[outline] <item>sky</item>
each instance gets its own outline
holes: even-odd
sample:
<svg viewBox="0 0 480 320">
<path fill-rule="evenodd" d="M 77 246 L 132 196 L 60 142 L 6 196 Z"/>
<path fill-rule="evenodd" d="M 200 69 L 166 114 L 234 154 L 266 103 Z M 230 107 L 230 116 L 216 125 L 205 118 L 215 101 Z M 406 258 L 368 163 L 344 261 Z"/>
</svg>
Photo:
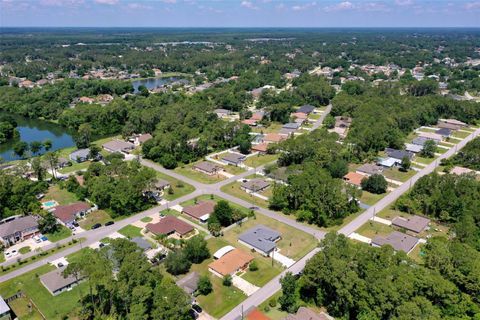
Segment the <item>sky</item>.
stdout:
<svg viewBox="0 0 480 320">
<path fill-rule="evenodd" d="M 0 27 L 480 27 L 480 0 L 341 0 L 0 0 Z"/>
</svg>

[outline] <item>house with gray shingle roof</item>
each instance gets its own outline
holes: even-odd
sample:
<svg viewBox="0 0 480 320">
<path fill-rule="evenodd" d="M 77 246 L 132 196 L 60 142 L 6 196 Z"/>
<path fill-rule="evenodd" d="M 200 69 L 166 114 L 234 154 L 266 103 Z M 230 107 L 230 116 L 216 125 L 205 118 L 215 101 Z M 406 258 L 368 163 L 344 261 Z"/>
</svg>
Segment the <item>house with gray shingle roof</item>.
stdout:
<svg viewBox="0 0 480 320">
<path fill-rule="evenodd" d="M 276 242 L 281 239 L 281 234 L 274 230 L 263 225 L 258 225 L 248 230 L 239 236 L 238 241 L 244 245 L 266 256 L 276 249 Z"/>
<path fill-rule="evenodd" d="M 385 237 L 381 236 L 377 236 L 373 238 L 371 242 L 372 246 L 380 247 L 384 245 L 391 245 L 395 251 L 404 251 L 405 253 L 409 253 L 415 247 L 419 240 L 418 238 L 396 231 L 395 231 Z"/>
<path fill-rule="evenodd" d="M 62 267 L 52 271 L 39 277 L 40 281 L 49 292 L 54 296 L 55 296 L 63 292 L 68 290 L 78 284 L 78 280 L 72 275 L 64 277 L 63 272 L 66 267 Z"/>
<path fill-rule="evenodd" d="M 8 247 L 24 240 L 32 237 L 38 233 L 39 231 L 37 219 L 33 216 L 25 216 L 8 220 L 0 224 L 0 242 L 2 242 L 4 246 Z"/>
</svg>

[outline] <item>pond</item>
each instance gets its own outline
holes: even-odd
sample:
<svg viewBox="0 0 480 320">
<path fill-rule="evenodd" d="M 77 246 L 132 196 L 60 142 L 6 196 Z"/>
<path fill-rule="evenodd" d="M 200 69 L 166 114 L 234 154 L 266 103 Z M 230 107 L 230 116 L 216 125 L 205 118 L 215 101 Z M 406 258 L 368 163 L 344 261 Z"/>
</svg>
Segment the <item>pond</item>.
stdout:
<svg viewBox="0 0 480 320">
<path fill-rule="evenodd" d="M 134 89 L 134 93 L 138 93 L 138 87 L 142 85 L 146 87 L 147 89 L 151 90 L 162 87 L 164 85 L 173 83 L 178 81 L 179 82 L 187 82 L 188 84 L 188 81 L 184 79 L 176 77 L 167 77 L 163 78 L 150 78 L 132 81 L 132 85 Z"/>
<path fill-rule="evenodd" d="M 52 147 L 49 151 L 53 151 L 74 146 L 75 144 L 73 137 L 73 133 L 62 126 L 46 121 L 34 119 L 30 119 L 15 115 L 10 115 L 15 119 L 18 125 L 17 128 L 20 134 L 20 138 L 0 145 L 0 157 L 5 161 L 21 159 L 13 153 L 13 146 L 16 142 L 21 141 L 29 143 L 33 141 L 38 141 L 42 142 L 49 139 L 52 143 Z"/>
</svg>

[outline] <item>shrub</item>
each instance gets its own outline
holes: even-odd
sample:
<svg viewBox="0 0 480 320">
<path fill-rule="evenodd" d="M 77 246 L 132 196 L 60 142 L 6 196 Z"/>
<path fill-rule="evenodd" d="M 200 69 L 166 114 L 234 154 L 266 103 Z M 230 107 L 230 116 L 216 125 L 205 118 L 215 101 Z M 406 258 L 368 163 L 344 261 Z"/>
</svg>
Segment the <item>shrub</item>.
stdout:
<svg viewBox="0 0 480 320">
<path fill-rule="evenodd" d="M 273 308 L 276 307 L 277 303 L 277 302 L 275 298 L 271 298 L 268 303 L 269 306 Z"/>
<path fill-rule="evenodd" d="M 230 275 L 226 275 L 225 277 L 224 275 L 223 281 L 224 282 L 222 282 L 224 286 L 230 287 L 232 284 L 232 276 Z"/>
<path fill-rule="evenodd" d="M 253 272 L 253 271 L 257 271 L 259 269 L 256 261 L 255 260 L 251 262 L 249 266 L 249 270 Z"/>
</svg>

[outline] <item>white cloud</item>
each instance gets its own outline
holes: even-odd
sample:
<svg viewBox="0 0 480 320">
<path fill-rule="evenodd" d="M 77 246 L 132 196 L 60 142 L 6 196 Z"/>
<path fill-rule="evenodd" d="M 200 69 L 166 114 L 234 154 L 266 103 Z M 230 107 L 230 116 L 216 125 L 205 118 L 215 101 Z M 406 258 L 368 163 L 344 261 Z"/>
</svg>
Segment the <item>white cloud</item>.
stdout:
<svg viewBox="0 0 480 320">
<path fill-rule="evenodd" d="M 314 6 L 316 6 L 316 2 L 310 2 L 312 3 L 307 3 L 303 5 L 298 5 L 292 6 L 292 10 L 295 11 L 300 11 L 308 9 Z"/>
<path fill-rule="evenodd" d="M 277 5 L 276 4 L 275 9 L 280 10 L 286 9 L 284 8 L 286 7 L 284 3 L 281 3 Z"/>
<path fill-rule="evenodd" d="M 383 3 L 379 2 L 367 2 L 369 3 L 365 3 L 360 6 L 359 5 L 359 10 L 363 11 L 374 12 L 386 12 L 391 11 L 391 9 Z"/>
<path fill-rule="evenodd" d="M 473 2 L 467 3 L 465 5 L 465 9 L 469 10 L 473 10 L 480 9 L 480 1 L 475 1 L 477 2 Z"/>
<path fill-rule="evenodd" d="M 246 8 L 254 10 L 258 10 L 259 8 L 256 6 L 250 1 L 245 0 L 241 2 L 241 6 Z"/>
<path fill-rule="evenodd" d="M 324 10 L 327 12 L 337 11 L 341 11 L 350 10 L 355 8 L 355 5 L 349 1 L 339 2 L 338 4 L 325 7 Z"/>
<path fill-rule="evenodd" d="M 413 4 L 415 2 L 412 0 L 395 0 L 395 4 L 399 6 L 409 6 Z"/>
<path fill-rule="evenodd" d="M 118 0 L 95 0 L 93 1 L 99 4 L 110 5 L 115 5 L 120 1 Z"/>
<path fill-rule="evenodd" d="M 152 7 L 150 6 L 139 3 L 130 3 L 126 6 L 130 9 L 152 9 Z"/>
<path fill-rule="evenodd" d="M 170 4 L 174 4 L 178 1 L 176 0 L 162 0 L 160 1 L 166 3 Z"/>
<path fill-rule="evenodd" d="M 44 6 L 59 6 L 57 7 L 64 6 L 77 6 L 84 3 L 84 1 L 82 0 L 40 0 L 39 3 Z"/>
</svg>

